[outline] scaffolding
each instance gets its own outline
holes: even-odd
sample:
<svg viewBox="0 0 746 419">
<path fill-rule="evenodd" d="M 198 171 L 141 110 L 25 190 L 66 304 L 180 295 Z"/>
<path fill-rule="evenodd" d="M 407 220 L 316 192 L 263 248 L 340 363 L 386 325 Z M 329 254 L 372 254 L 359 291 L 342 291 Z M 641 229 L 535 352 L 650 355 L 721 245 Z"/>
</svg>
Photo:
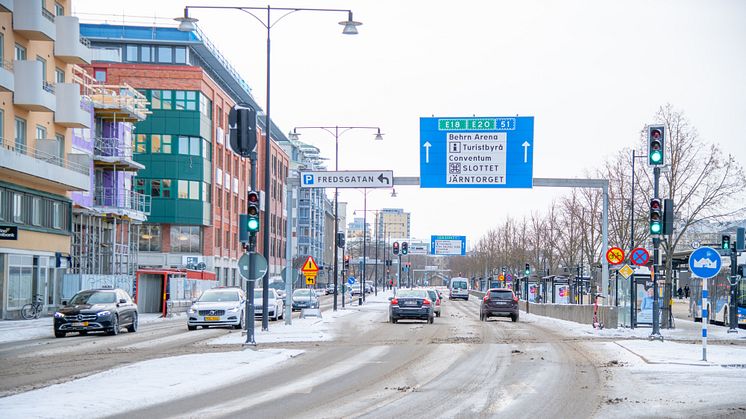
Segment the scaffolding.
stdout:
<svg viewBox="0 0 746 419">
<path fill-rule="evenodd" d="M 128 218 L 103 214 L 83 208 L 74 208 L 73 215 L 72 266 L 71 273 L 81 275 L 133 276 L 137 269 L 137 260 L 139 244 L 139 233 L 141 224 Z"/>
</svg>

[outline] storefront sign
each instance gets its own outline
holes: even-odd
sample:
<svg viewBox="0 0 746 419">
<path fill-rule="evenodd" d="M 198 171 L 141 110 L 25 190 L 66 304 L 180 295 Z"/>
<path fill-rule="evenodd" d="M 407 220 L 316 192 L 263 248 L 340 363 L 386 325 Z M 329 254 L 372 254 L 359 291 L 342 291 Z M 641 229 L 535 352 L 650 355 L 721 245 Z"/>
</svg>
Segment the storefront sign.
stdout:
<svg viewBox="0 0 746 419">
<path fill-rule="evenodd" d="M 18 227 L 16 226 L 0 226 L 0 240 L 18 240 Z"/>
</svg>

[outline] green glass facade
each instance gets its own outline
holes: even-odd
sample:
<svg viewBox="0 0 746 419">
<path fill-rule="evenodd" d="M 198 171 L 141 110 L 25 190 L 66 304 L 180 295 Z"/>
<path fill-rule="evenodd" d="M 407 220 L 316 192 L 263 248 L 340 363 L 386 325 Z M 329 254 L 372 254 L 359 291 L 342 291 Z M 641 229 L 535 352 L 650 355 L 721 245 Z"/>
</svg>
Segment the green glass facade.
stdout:
<svg viewBox="0 0 746 419">
<path fill-rule="evenodd" d="M 210 204 L 211 200 L 212 158 L 212 102 L 199 92 L 171 90 L 143 90 L 149 101 L 152 113 L 145 121 L 137 123 L 133 137 L 134 157 L 136 161 L 145 165 L 146 169 L 139 171 L 135 183 L 135 190 L 152 196 L 152 207 L 148 222 L 155 223 L 211 226 Z"/>
</svg>

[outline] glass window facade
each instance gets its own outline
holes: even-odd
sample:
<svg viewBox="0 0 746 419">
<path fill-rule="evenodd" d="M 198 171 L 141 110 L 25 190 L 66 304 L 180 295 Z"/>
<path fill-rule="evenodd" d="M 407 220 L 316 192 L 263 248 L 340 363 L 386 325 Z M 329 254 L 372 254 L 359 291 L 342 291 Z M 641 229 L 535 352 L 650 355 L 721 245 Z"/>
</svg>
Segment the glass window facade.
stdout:
<svg viewBox="0 0 746 419">
<path fill-rule="evenodd" d="M 196 253 L 201 251 L 201 230 L 199 226 L 186 226 L 172 225 L 170 235 L 172 252 L 185 253 Z"/>
<path fill-rule="evenodd" d="M 156 252 L 161 251 L 161 225 L 143 224 L 140 229 L 139 246 L 139 251 L 152 251 Z"/>
</svg>

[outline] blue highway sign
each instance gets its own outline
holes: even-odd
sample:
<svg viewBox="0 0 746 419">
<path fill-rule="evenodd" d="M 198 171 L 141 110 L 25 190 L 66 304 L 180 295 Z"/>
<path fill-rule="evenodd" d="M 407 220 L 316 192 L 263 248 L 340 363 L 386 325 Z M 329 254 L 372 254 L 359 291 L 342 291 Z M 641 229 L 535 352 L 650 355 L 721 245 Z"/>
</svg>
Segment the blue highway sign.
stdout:
<svg viewBox="0 0 746 419">
<path fill-rule="evenodd" d="M 533 177 L 534 117 L 476 117 L 420 118 L 420 187 L 443 188 L 531 188 Z"/>
<path fill-rule="evenodd" d="M 443 235 L 437 236 L 431 236 L 431 254 L 436 255 L 457 255 L 466 256 L 466 236 L 451 236 Z"/>
<path fill-rule="evenodd" d="M 349 277 L 347 281 L 349 285 L 351 285 L 355 284 L 356 280 L 353 276 Z"/>
<path fill-rule="evenodd" d="M 716 276 L 719 272 L 722 266 L 722 262 L 721 257 L 717 251 L 710 247 L 700 247 L 691 253 L 689 260 L 689 269 L 692 274 L 704 279 L 710 278 Z"/>
</svg>

